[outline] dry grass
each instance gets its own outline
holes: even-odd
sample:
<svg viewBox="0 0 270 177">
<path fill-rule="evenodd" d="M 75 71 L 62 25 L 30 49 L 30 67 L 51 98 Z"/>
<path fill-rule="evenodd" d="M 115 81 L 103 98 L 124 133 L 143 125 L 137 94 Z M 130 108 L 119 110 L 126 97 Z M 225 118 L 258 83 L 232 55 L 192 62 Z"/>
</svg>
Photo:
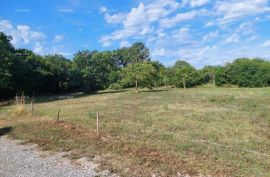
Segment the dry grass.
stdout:
<svg viewBox="0 0 270 177">
<path fill-rule="evenodd" d="M 110 93 L 103 92 L 93 95 L 78 95 L 71 99 L 57 99 L 57 97 L 45 97 L 36 99 L 39 103 L 34 106 L 37 117 L 13 114 L 15 106 L 8 106 L 0 108 L 0 120 L 3 118 L 15 126 L 11 134 L 14 137 L 37 143 L 45 149 L 71 151 L 71 157 L 76 158 L 82 156 L 87 156 L 91 157 L 98 156 L 103 168 L 108 168 L 125 176 L 149 176 L 153 174 L 160 176 L 176 176 L 177 173 L 193 175 L 232 176 L 270 176 L 270 88 L 254 89 L 228 88 L 196 88 L 194 89 L 174 89 L 151 92 L 146 91 L 135 94 L 133 90 L 124 92 Z M 101 119 L 101 136 L 96 138 L 94 114 L 98 111 L 103 115 Z M 63 123 L 55 124 L 58 108 L 61 108 L 60 119 Z"/>
</svg>

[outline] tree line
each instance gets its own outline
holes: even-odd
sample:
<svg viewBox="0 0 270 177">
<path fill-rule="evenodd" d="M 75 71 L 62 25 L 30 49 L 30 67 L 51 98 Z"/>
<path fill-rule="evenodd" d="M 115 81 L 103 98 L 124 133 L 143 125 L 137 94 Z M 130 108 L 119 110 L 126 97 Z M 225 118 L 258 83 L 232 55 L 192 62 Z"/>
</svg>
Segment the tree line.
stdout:
<svg viewBox="0 0 270 177">
<path fill-rule="evenodd" d="M 89 93 L 108 88 L 115 89 L 119 89 L 131 87 L 146 87 L 150 89 L 154 87 L 171 86 L 186 88 L 198 86 L 209 82 L 219 86 L 228 85 L 236 85 L 240 87 L 266 87 L 270 85 L 270 62 L 259 58 L 252 59 L 246 58 L 237 59 L 230 63 L 227 63 L 223 66 L 206 66 L 201 69 L 197 69 L 185 61 L 179 59 L 172 67 L 166 67 L 158 61 L 151 61 L 149 49 L 142 43 L 138 42 L 133 44 L 129 47 L 125 47 L 110 51 L 91 51 L 85 50 L 76 52 L 71 60 L 70 60 L 59 54 L 41 56 L 27 49 L 16 49 L 11 43 L 12 37 L 0 32 L 0 98 L 7 98 L 12 97 L 17 93 L 19 94 L 23 92 L 28 95 L 39 94 L 45 94 L 82 91 L 83 92 Z"/>
</svg>

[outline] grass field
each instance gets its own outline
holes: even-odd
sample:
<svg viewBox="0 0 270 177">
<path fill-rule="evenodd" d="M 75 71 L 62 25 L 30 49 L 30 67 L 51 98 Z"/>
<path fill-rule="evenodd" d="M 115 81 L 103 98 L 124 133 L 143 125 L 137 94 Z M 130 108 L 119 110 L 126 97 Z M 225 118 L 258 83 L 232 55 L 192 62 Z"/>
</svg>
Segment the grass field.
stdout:
<svg viewBox="0 0 270 177">
<path fill-rule="evenodd" d="M 102 168 L 106 168 L 123 176 L 150 176 L 154 174 L 158 176 L 174 176 L 178 174 L 222 176 L 270 176 L 270 88 L 256 88 L 252 89 L 238 88 L 196 88 L 192 89 L 164 89 L 149 91 L 143 91 L 137 94 L 132 90 L 124 90 L 120 92 L 103 91 L 92 95 L 76 95 L 67 99 L 60 99 L 56 96 L 36 98 L 34 107 L 35 115 L 25 112 L 19 115 L 16 111 L 16 105 L 0 106 L 0 120 L 4 126 L 12 125 L 13 129 L 10 136 L 39 144 L 44 150 L 71 151 L 70 158 L 78 158 L 82 156 L 92 157 L 97 156 Z M 96 136 L 95 114 L 98 110 L 102 116 L 100 122 L 100 137 Z M 58 108 L 60 108 L 60 123 L 55 123 Z M 27 105 L 27 110 L 30 110 L 30 105 Z"/>
</svg>

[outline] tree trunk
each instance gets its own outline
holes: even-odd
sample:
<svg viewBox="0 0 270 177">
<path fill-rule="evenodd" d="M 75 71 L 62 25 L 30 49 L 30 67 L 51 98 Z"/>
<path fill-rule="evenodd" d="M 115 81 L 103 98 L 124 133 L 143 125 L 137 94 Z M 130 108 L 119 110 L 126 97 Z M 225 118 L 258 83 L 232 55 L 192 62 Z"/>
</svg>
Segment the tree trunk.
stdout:
<svg viewBox="0 0 270 177">
<path fill-rule="evenodd" d="M 136 93 L 138 93 L 138 81 L 136 79 L 135 83 L 136 87 Z"/>
<path fill-rule="evenodd" d="M 213 68 L 212 69 L 212 74 L 213 84 L 215 87 L 216 83 L 216 79 L 215 74 Z"/>
</svg>

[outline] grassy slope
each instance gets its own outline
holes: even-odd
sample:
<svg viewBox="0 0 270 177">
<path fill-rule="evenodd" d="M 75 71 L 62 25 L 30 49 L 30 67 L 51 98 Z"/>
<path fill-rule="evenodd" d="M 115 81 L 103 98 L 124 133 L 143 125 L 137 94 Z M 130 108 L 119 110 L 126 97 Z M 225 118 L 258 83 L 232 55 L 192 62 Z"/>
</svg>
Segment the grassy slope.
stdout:
<svg viewBox="0 0 270 177">
<path fill-rule="evenodd" d="M 35 105 L 35 110 L 39 117 L 34 117 L 26 115 L 19 117 L 14 114 L 14 106 L 2 107 L 0 116 L 16 126 L 11 136 L 22 139 L 26 139 L 39 144 L 45 149 L 56 150 L 73 150 L 72 157 L 102 155 L 100 162 L 105 167 L 121 173 L 125 176 L 149 176 L 150 173 L 164 176 L 169 175 L 174 176 L 178 173 L 195 175 L 199 174 L 221 176 L 270 176 L 270 88 L 259 89 L 221 88 L 195 88 L 193 89 L 174 89 L 151 92 L 142 92 L 136 95 L 133 90 L 116 93 L 101 92 L 100 94 L 84 96 L 72 99 L 52 100 L 48 97 L 37 99 L 39 103 Z M 94 115 L 97 110 L 103 115 L 101 119 L 101 138 L 96 138 L 95 133 L 95 122 Z M 58 108 L 61 108 L 61 119 L 65 122 L 58 124 L 48 120 L 53 120 L 56 116 Z"/>
</svg>

